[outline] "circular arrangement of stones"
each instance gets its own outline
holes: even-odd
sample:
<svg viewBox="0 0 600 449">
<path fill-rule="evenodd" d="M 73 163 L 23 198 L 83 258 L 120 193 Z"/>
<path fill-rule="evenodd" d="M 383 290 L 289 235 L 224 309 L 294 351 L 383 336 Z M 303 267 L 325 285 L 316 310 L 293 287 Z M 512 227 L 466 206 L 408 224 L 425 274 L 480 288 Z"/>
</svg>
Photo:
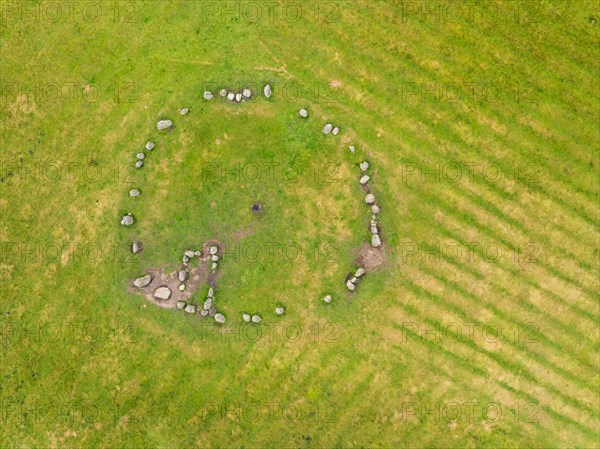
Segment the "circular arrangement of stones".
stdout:
<svg viewBox="0 0 600 449">
<path fill-rule="evenodd" d="M 359 184 L 366 193 L 364 201 L 370 207 L 371 217 L 370 224 L 371 246 L 375 248 L 382 246 L 378 221 L 379 208 L 375 196 L 371 191 L 369 184 L 371 177 L 367 172 L 370 166 L 366 160 L 359 164 L 360 173 Z M 216 310 L 215 303 L 214 286 L 210 284 L 206 300 L 201 308 L 181 300 L 177 301 L 176 308 L 190 314 L 198 314 L 204 317 L 209 316 L 214 318 L 215 322 L 222 324 L 226 321 L 225 316 Z M 216 93 L 205 91 L 203 95 L 204 100 L 211 101 L 217 94 L 233 103 L 239 103 L 251 99 L 254 95 L 250 88 L 246 87 L 240 91 L 232 91 L 222 88 Z M 185 291 L 190 275 L 188 264 L 191 259 L 202 255 L 201 251 L 186 250 L 182 258 L 182 266 L 177 275 L 179 283 L 179 291 Z M 353 275 L 349 275 L 346 281 L 346 286 L 349 291 L 354 291 L 366 272 L 365 268 L 359 266 Z M 211 269 L 214 274 L 218 268 L 219 258 L 217 245 L 210 245 L 209 250 Z M 160 300 L 168 300 L 173 292 L 166 286 L 159 286 L 154 292 L 153 296 Z M 171 131 L 174 126 L 173 121 L 169 119 L 160 119 L 156 125 L 156 130 L 163 132 Z M 134 280 L 133 285 L 138 288 L 143 288 L 149 285 L 153 279 L 152 275 L 148 274 Z M 322 134 L 337 136 L 340 131 L 340 127 L 327 122 L 322 129 Z M 241 318 L 245 322 L 257 324 L 263 320 L 258 313 L 253 314 L 243 313 Z M 145 165 L 146 153 L 142 151 L 136 154 L 135 168 L 140 169 Z M 123 216 L 120 223 L 124 226 L 132 226 L 135 222 L 133 214 L 129 213 Z M 131 253 L 136 254 L 142 251 L 142 242 L 134 241 L 130 247 Z M 273 91 L 269 83 L 263 87 L 263 94 L 266 99 L 271 98 Z M 129 197 L 136 198 L 142 194 L 139 188 L 129 190 Z M 297 112 L 302 119 L 308 118 L 309 114 L 307 108 L 302 108 Z M 152 141 L 148 141 L 143 148 L 147 151 L 152 151 L 156 148 Z M 286 307 L 279 306 L 274 309 L 277 316 L 284 315 Z M 252 206 L 253 213 L 258 213 L 262 208 L 262 204 L 257 203 Z M 328 293 L 322 300 L 327 304 L 332 303 L 332 296 Z M 186 107 L 179 110 L 180 115 L 187 115 L 191 110 Z M 348 147 L 350 153 L 355 153 L 356 148 L 353 144 Z"/>
</svg>

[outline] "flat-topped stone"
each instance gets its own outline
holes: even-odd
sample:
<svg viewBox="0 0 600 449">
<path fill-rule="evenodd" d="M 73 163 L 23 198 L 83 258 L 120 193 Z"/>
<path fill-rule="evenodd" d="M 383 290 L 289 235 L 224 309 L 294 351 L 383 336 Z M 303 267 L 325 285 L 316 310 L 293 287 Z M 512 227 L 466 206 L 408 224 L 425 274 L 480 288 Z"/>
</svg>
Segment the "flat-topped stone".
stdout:
<svg viewBox="0 0 600 449">
<path fill-rule="evenodd" d="M 167 300 L 169 299 L 171 295 L 171 291 L 168 287 L 164 286 L 157 288 L 154 293 L 154 297 L 161 300 Z"/>
<path fill-rule="evenodd" d="M 170 129 L 173 125 L 173 122 L 170 120 L 161 120 L 157 122 L 157 128 L 159 131 L 166 130 Z"/>
<path fill-rule="evenodd" d="M 145 287 L 151 283 L 152 279 L 152 275 L 148 274 L 146 275 L 141 277 L 134 280 L 133 285 L 138 288 L 142 288 Z"/>
</svg>

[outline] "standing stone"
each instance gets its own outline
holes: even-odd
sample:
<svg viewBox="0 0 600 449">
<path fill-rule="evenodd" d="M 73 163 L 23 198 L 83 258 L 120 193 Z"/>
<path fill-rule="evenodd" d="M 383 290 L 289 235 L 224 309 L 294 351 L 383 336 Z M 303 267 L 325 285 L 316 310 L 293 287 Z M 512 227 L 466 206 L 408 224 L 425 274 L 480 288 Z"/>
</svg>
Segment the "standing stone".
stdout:
<svg viewBox="0 0 600 449">
<path fill-rule="evenodd" d="M 202 254 L 201 251 L 194 251 L 194 255 L 199 257 Z"/>
<path fill-rule="evenodd" d="M 139 154 L 138 152 L 136 156 L 138 160 L 144 160 L 145 158 L 145 153 L 140 152 Z"/>
<path fill-rule="evenodd" d="M 242 95 L 241 93 L 237 93 L 235 96 L 235 98 L 238 103 L 242 101 Z"/>
<path fill-rule="evenodd" d="M 328 304 L 332 302 L 332 299 L 331 295 L 326 295 L 323 300 L 324 300 L 324 302 Z"/>
<path fill-rule="evenodd" d="M 246 322 L 250 322 L 251 318 L 249 314 L 244 313 L 242 316 L 243 321 Z"/>
<path fill-rule="evenodd" d="M 200 315 L 204 317 L 208 316 L 209 312 L 208 310 L 204 310 L 204 309 L 200 311 Z"/>
<path fill-rule="evenodd" d="M 191 304 L 188 304 L 184 309 L 186 313 L 188 313 L 192 314 L 196 312 L 196 306 Z"/>
<path fill-rule="evenodd" d="M 178 274 L 178 278 L 180 282 L 184 282 L 187 280 L 188 276 L 188 272 L 185 270 L 180 270 Z"/>
<path fill-rule="evenodd" d="M 221 97 L 225 97 L 227 94 L 227 90 L 225 89 L 221 89 L 220 94 Z"/>
<path fill-rule="evenodd" d="M 268 84 L 264 87 L 263 91 L 264 95 L 266 98 L 270 98 L 272 94 L 272 90 L 270 85 Z"/>
<path fill-rule="evenodd" d="M 154 297 L 161 300 L 167 300 L 169 299 L 171 295 L 171 290 L 167 287 L 164 286 L 157 288 L 154 293 Z"/>
<path fill-rule="evenodd" d="M 355 277 L 359 277 L 363 275 L 365 272 L 364 268 L 360 267 L 356 270 Z"/>
<path fill-rule="evenodd" d="M 221 324 L 223 324 L 225 322 L 225 318 L 223 314 L 219 313 L 216 313 L 214 316 L 215 321 Z"/>
<path fill-rule="evenodd" d="M 131 246 L 130 249 L 133 254 L 135 254 L 141 251 L 141 246 L 140 242 L 138 242 L 134 241 Z"/>
<path fill-rule="evenodd" d="M 323 133 L 327 135 L 328 134 L 330 134 L 333 128 L 333 127 L 330 123 L 326 124 L 323 130 Z"/>
<path fill-rule="evenodd" d="M 204 99 L 208 101 L 209 101 L 213 98 L 213 94 L 209 91 L 205 91 L 203 95 Z"/>
<path fill-rule="evenodd" d="M 281 307 L 277 307 L 275 310 L 275 313 L 278 315 L 282 315 L 284 313 L 285 309 L 286 308 Z"/>
<path fill-rule="evenodd" d="M 243 97 L 247 99 L 251 97 L 251 90 L 247 88 L 245 88 L 242 93 Z"/>
<path fill-rule="evenodd" d="M 374 214 L 378 214 L 380 211 L 380 209 L 378 205 L 373 205 L 371 209 L 372 209 L 372 213 Z"/>
<path fill-rule="evenodd" d="M 148 141 L 145 146 L 145 149 L 149 151 L 153 150 L 155 146 L 154 142 Z"/>
<path fill-rule="evenodd" d="M 335 135 L 337 135 L 339 133 L 339 129 L 340 128 L 336 127 L 332 130 L 332 134 Z"/>
<path fill-rule="evenodd" d="M 234 101 L 235 97 L 235 93 L 231 92 L 229 94 L 228 92 L 227 99 L 230 101 Z"/>
<path fill-rule="evenodd" d="M 189 108 L 184 108 L 180 110 L 180 114 L 183 115 L 187 115 L 189 112 Z"/>
<path fill-rule="evenodd" d="M 373 234 L 372 237 L 372 246 L 374 247 L 378 247 L 381 245 L 381 241 L 379 235 L 377 234 Z"/>
<path fill-rule="evenodd" d="M 186 305 L 185 301 L 180 300 L 180 301 L 177 302 L 177 308 L 181 310 L 182 309 L 184 309 Z"/>
<path fill-rule="evenodd" d="M 348 290 L 353 291 L 354 291 L 356 287 L 355 286 L 350 280 L 346 282 L 346 287 L 347 285 Z"/>
<path fill-rule="evenodd" d="M 204 302 L 203 309 L 208 310 L 212 307 L 212 298 L 209 298 Z"/>
<path fill-rule="evenodd" d="M 179 291 L 183 292 L 186 288 L 186 286 L 183 282 L 182 284 L 180 284 L 178 288 L 179 290 Z"/>
<path fill-rule="evenodd" d="M 188 256 L 184 254 L 183 259 L 182 257 L 182 261 L 185 265 L 186 264 L 189 262 L 189 258 Z"/>
<path fill-rule="evenodd" d="M 149 285 L 152 280 L 152 276 L 149 274 L 145 275 L 145 276 L 135 279 L 133 283 L 135 287 L 140 288 L 147 287 L 145 286 Z"/>
<path fill-rule="evenodd" d="M 308 115 L 308 113 L 306 109 L 303 108 L 299 110 L 299 114 L 302 118 L 306 118 Z"/>
<path fill-rule="evenodd" d="M 173 122 L 170 120 L 162 120 L 157 123 L 157 128 L 159 131 L 166 130 L 170 129 L 173 125 Z"/>
<path fill-rule="evenodd" d="M 131 189 L 129 193 L 130 197 L 136 197 L 140 196 L 141 193 L 140 190 L 136 189 Z"/>
<path fill-rule="evenodd" d="M 211 259 L 213 262 L 217 262 L 219 260 L 219 256 L 215 255 L 213 255 L 212 254 Z"/>
<path fill-rule="evenodd" d="M 213 255 L 217 254 L 218 250 L 218 247 L 216 246 L 211 246 L 210 249 L 210 254 Z"/>
<path fill-rule="evenodd" d="M 260 316 L 256 315 L 253 315 L 251 319 L 253 323 L 259 323 L 261 320 Z"/>
<path fill-rule="evenodd" d="M 130 215 L 132 214 L 124 215 L 121 221 L 121 225 L 128 226 L 132 225 L 134 222 L 133 217 Z"/>
<path fill-rule="evenodd" d="M 374 204 L 376 200 L 374 195 L 372 193 L 368 193 L 365 198 L 365 202 L 368 204 Z"/>
<path fill-rule="evenodd" d="M 138 160 L 135 165 L 135 167 L 139 169 L 140 168 L 144 165 L 144 162 L 142 160 Z"/>
<path fill-rule="evenodd" d="M 368 175 L 364 175 L 364 176 L 360 178 L 360 184 L 363 185 L 367 183 L 369 181 L 370 177 Z"/>
<path fill-rule="evenodd" d="M 358 278 L 356 277 L 352 277 L 352 279 L 350 281 L 351 283 L 356 284 L 358 282 Z"/>
<path fill-rule="evenodd" d="M 348 148 L 351 153 L 354 153 L 356 149 L 355 150 L 355 146 L 351 145 L 353 146 L 349 146 Z"/>
<path fill-rule="evenodd" d="M 365 161 L 361 163 L 360 162 L 359 168 L 360 166 L 360 170 L 364 172 L 368 169 L 369 165 L 369 163 Z"/>
<path fill-rule="evenodd" d="M 214 295 L 214 291 L 213 287 L 210 287 L 208 291 L 208 292 L 207 296 L 209 297 L 213 297 Z"/>
<path fill-rule="evenodd" d="M 212 269 L 213 271 L 216 270 L 218 266 L 216 262 L 213 262 L 212 265 Z"/>
<path fill-rule="evenodd" d="M 377 226 L 371 226 L 371 230 L 372 234 L 378 234 L 378 230 Z"/>
<path fill-rule="evenodd" d="M 190 250 L 187 250 L 183 253 L 189 258 L 193 258 L 195 256 L 195 252 Z"/>
</svg>

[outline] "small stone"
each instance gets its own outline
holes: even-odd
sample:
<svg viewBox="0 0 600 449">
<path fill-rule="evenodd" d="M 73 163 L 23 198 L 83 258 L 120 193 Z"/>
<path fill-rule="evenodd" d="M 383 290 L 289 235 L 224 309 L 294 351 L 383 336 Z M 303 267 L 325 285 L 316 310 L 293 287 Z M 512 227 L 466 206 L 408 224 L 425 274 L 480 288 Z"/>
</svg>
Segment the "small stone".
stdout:
<svg viewBox="0 0 600 449">
<path fill-rule="evenodd" d="M 164 300 L 168 300 L 169 299 L 171 294 L 171 290 L 167 287 L 163 286 L 158 288 L 157 288 L 154 293 L 154 297 L 158 299 Z"/>
<path fill-rule="evenodd" d="M 162 120 L 158 122 L 157 123 L 157 128 L 159 131 L 171 129 L 173 125 L 173 122 L 170 120 Z"/>
<path fill-rule="evenodd" d="M 145 158 L 145 153 L 140 152 L 139 154 L 138 152 L 136 156 L 138 160 L 144 160 Z"/>
<path fill-rule="evenodd" d="M 377 215 L 373 214 L 372 215 L 372 221 L 375 221 L 377 219 Z"/>
<path fill-rule="evenodd" d="M 215 307 L 211 307 L 208 312 L 210 314 L 208 315 L 212 317 L 217 313 L 217 309 Z"/>
<path fill-rule="evenodd" d="M 323 133 L 326 134 L 330 134 L 333 128 L 333 127 L 330 123 L 326 124 L 323 130 Z"/>
<path fill-rule="evenodd" d="M 155 146 L 154 142 L 148 141 L 145 146 L 145 149 L 149 151 L 153 150 Z"/>
<path fill-rule="evenodd" d="M 369 165 L 369 163 L 365 161 L 361 163 L 360 162 L 359 168 L 360 166 L 360 170 L 364 172 L 368 169 Z"/>
<path fill-rule="evenodd" d="M 347 281 L 346 284 L 347 288 L 351 291 L 354 291 L 355 290 L 355 286 L 351 281 Z"/>
<path fill-rule="evenodd" d="M 134 254 L 135 254 L 141 251 L 141 243 L 139 242 L 133 242 L 130 248 L 131 252 Z"/>
<path fill-rule="evenodd" d="M 365 272 L 364 268 L 360 267 L 356 270 L 355 277 L 359 277 L 363 275 Z"/>
<path fill-rule="evenodd" d="M 212 306 L 212 298 L 208 298 L 204 303 L 203 308 L 205 310 L 209 310 Z"/>
<path fill-rule="evenodd" d="M 131 189 L 129 193 L 130 197 L 136 197 L 140 196 L 141 193 L 140 190 L 136 189 Z"/>
<path fill-rule="evenodd" d="M 305 109 L 303 108 L 299 110 L 299 114 L 302 118 L 306 118 L 308 115 L 308 111 Z"/>
<path fill-rule="evenodd" d="M 356 277 L 352 277 L 352 279 L 350 281 L 351 283 L 356 284 L 358 282 L 358 278 Z"/>
<path fill-rule="evenodd" d="M 138 160 L 135 165 L 135 167 L 139 169 L 140 168 L 144 165 L 144 162 L 142 160 Z"/>
<path fill-rule="evenodd" d="M 378 230 L 377 226 L 372 226 L 371 229 L 372 234 L 378 234 Z"/>
<path fill-rule="evenodd" d="M 355 146 L 349 146 L 348 148 L 351 153 L 354 153 L 356 149 L 355 150 Z"/>
<path fill-rule="evenodd" d="M 214 316 L 215 321 L 221 324 L 225 323 L 225 319 L 224 315 L 220 313 L 216 313 Z"/>
<path fill-rule="evenodd" d="M 210 249 L 210 254 L 213 255 L 217 254 L 218 250 L 218 247 L 216 246 L 211 246 Z"/>
<path fill-rule="evenodd" d="M 180 309 L 180 310 L 185 308 L 186 304 L 186 302 L 181 300 L 177 302 L 177 308 Z"/>
<path fill-rule="evenodd" d="M 152 280 L 152 276 L 149 274 L 145 275 L 145 276 L 135 279 L 133 283 L 135 287 L 140 288 L 146 287 L 146 286 L 150 284 Z"/>
<path fill-rule="evenodd" d="M 231 92 L 229 94 L 228 92 L 227 99 L 230 101 L 234 101 L 235 97 L 235 93 Z"/>
<path fill-rule="evenodd" d="M 215 255 L 213 255 L 212 254 L 211 259 L 213 262 L 217 262 L 219 260 L 219 256 Z"/>
<path fill-rule="evenodd" d="M 186 287 L 186 285 L 184 284 L 180 284 L 178 288 L 180 292 L 181 291 L 184 291 Z"/>
<path fill-rule="evenodd" d="M 380 211 L 380 209 L 378 205 L 373 205 L 371 208 L 373 214 L 378 214 Z"/>
<path fill-rule="evenodd" d="M 187 250 L 183 253 L 191 259 L 192 258 L 195 256 L 195 252 L 190 250 Z"/>
<path fill-rule="evenodd" d="M 266 98 L 270 98 L 272 94 L 272 90 L 270 85 L 268 84 L 264 87 L 263 91 L 264 95 Z"/>
<path fill-rule="evenodd" d="M 185 312 L 188 313 L 192 314 L 196 312 L 196 306 L 191 304 L 189 304 L 185 306 Z"/>
<path fill-rule="evenodd" d="M 214 291 L 213 287 L 210 287 L 208 291 L 208 292 L 207 296 L 210 297 L 214 297 Z"/>
<path fill-rule="evenodd" d="M 365 202 L 368 204 L 374 204 L 376 200 L 374 195 L 372 193 L 368 193 L 365 198 Z"/>
<path fill-rule="evenodd" d="M 259 323 L 261 320 L 260 316 L 256 315 L 253 315 L 251 319 L 253 323 Z"/>
<path fill-rule="evenodd" d="M 225 89 L 221 89 L 220 94 L 221 97 L 225 97 L 227 94 L 227 90 Z"/>
<path fill-rule="evenodd" d="M 340 129 L 338 127 L 334 127 L 336 128 L 333 128 L 332 133 L 333 135 L 337 135 L 338 134 Z"/>
<path fill-rule="evenodd" d="M 179 111 L 181 115 L 185 115 L 189 113 L 189 108 L 184 108 Z"/>
<path fill-rule="evenodd" d="M 251 97 L 251 90 L 247 88 L 245 88 L 242 93 L 243 97 L 247 99 Z"/>
<path fill-rule="evenodd" d="M 213 98 L 213 94 L 209 91 L 205 91 L 203 95 L 204 99 L 208 101 L 209 101 Z"/>
<path fill-rule="evenodd" d="M 182 261 L 185 265 L 186 264 L 189 262 L 189 257 L 186 255 L 184 255 L 182 259 Z"/>
<path fill-rule="evenodd" d="M 122 224 L 120 225 L 128 226 L 132 225 L 134 222 L 134 220 L 130 213 L 127 215 L 123 216 L 123 217 L 120 223 Z"/>
<path fill-rule="evenodd" d="M 367 183 L 369 181 L 370 177 L 367 175 L 365 175 L 360 178 L 360 184 L 363 185 Z"/>
<path fill-rule="evenodd" d="M 372 237 L 372 246 L 374 247 L 378 247 L 381 245 L 381 241 L 379 235 L 377 234 L 373 234 Z"/>
<path fill-rule="evenodd" d="M 281 315 L 285 312 L 285 308 L 281 307 L 277 307 L 275 310 L 275 312 L 277 315 Z"/>
<path fill-rule="evenodd" d="M 328 304 L 332 302 L 332 298 L 331 295 L 326 295 L 323 299 L 325 303 L 327 303 Z"/>
<path fill-rule="evenodd" d="M 200 315 L 204 317 L 208 316 L 209 312 L 208 310 L 204 310 L 204 309 L 200 311 Z"/>
<path fill-rule="evenodd" d="M 202 254 L 201 251 L 194 251 L 194 255 L 199 257 Z"/>
<path fill-rule="evenodd" d="M 246 322 L 250 322 L 251 318 L 249 314 L 244 313 L 242 316 L 243 321 Z"/>
<path fill-rule="evenodd" d="M 242 101 L 242 95 L 241 93 L 237 93 L 235 96 L 235 99 L 238 103 Z"/>
<path fill-rule="evenodd" d="M 218 266 L 216 262 L 213 262 L 211 268 L 212 266 L 212 269 L 213 271 L 217 269 L 217 265 Z"/>
<path fill-rule="evenodd" d="M 180 282 L 184 282 L 187 280 L 188 276 L 188 272 L 185 270 L 180 270 L 178 274 L 178 278 Z"/>
</svg>

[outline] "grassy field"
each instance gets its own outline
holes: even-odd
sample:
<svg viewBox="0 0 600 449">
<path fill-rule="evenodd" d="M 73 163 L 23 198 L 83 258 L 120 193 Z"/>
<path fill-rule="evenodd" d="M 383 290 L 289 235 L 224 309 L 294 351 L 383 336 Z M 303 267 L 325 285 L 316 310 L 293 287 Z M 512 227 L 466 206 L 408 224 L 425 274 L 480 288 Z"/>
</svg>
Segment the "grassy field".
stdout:
<svg viewBox="0 0 600 449">
<path fill-rule="evenodd" d="M 350 448 L 596 448 L 600 439 L 599 230 L 599 207 L 600 7 L 596 1 L 399 2 L 387 1 L 255 2 L 172 1 L 62 2 L 2 0 L 0 29 L 1 137 L 0 210 L 1 249 L 0 448 L 172 448 L 207 447 Z M 218 328 L 181 312 L 159 309 L 128 290 L 131 280 L 151 268 L 177 270 L 184 249 L 197 248 L 212 238 L 228 248 L 221 266 L 216 300 L 228 323 Z M 380 204 L 385 260 L 349 295 L 343 281 L 370 232 L 357 166 L 364 158 L 371 163 L 371 186 Z M 275 95 L 236 105 L 202 99 L 203 90 L 250 85 L 260 90 L 268 81 Z M 131 169 L 147 139 L 157 143 L 141 171 Z M 243 325 L 241 312 L 261 313 L 261 326 Z M 157 133 L 156 122 L 163 117 L 175 121 L 173 132 Z M 342 127 L 339 136 L 325 136 L 320 132 L 327 121 Z M 118 222 L 127 211 L 135 215 L 135 225 L 125 229 Z M 137 238 L 145 250 L 134 257 L 127 248 Z M 254 216 L 249 206 L 258 200 L 266 209 Z M 283 318 L 273 314 L 277 303 L 288 307 Z M 128 198 L 130 188 L 141 188 L 142 197 Z M 309 109 L 309 119 L 298 118 L 301 106 Z M 327 292 L 335 298 L 329 306 L 321 300 Z M 202 301 L 207 285 L 196 296 Z"/>
</svg>

